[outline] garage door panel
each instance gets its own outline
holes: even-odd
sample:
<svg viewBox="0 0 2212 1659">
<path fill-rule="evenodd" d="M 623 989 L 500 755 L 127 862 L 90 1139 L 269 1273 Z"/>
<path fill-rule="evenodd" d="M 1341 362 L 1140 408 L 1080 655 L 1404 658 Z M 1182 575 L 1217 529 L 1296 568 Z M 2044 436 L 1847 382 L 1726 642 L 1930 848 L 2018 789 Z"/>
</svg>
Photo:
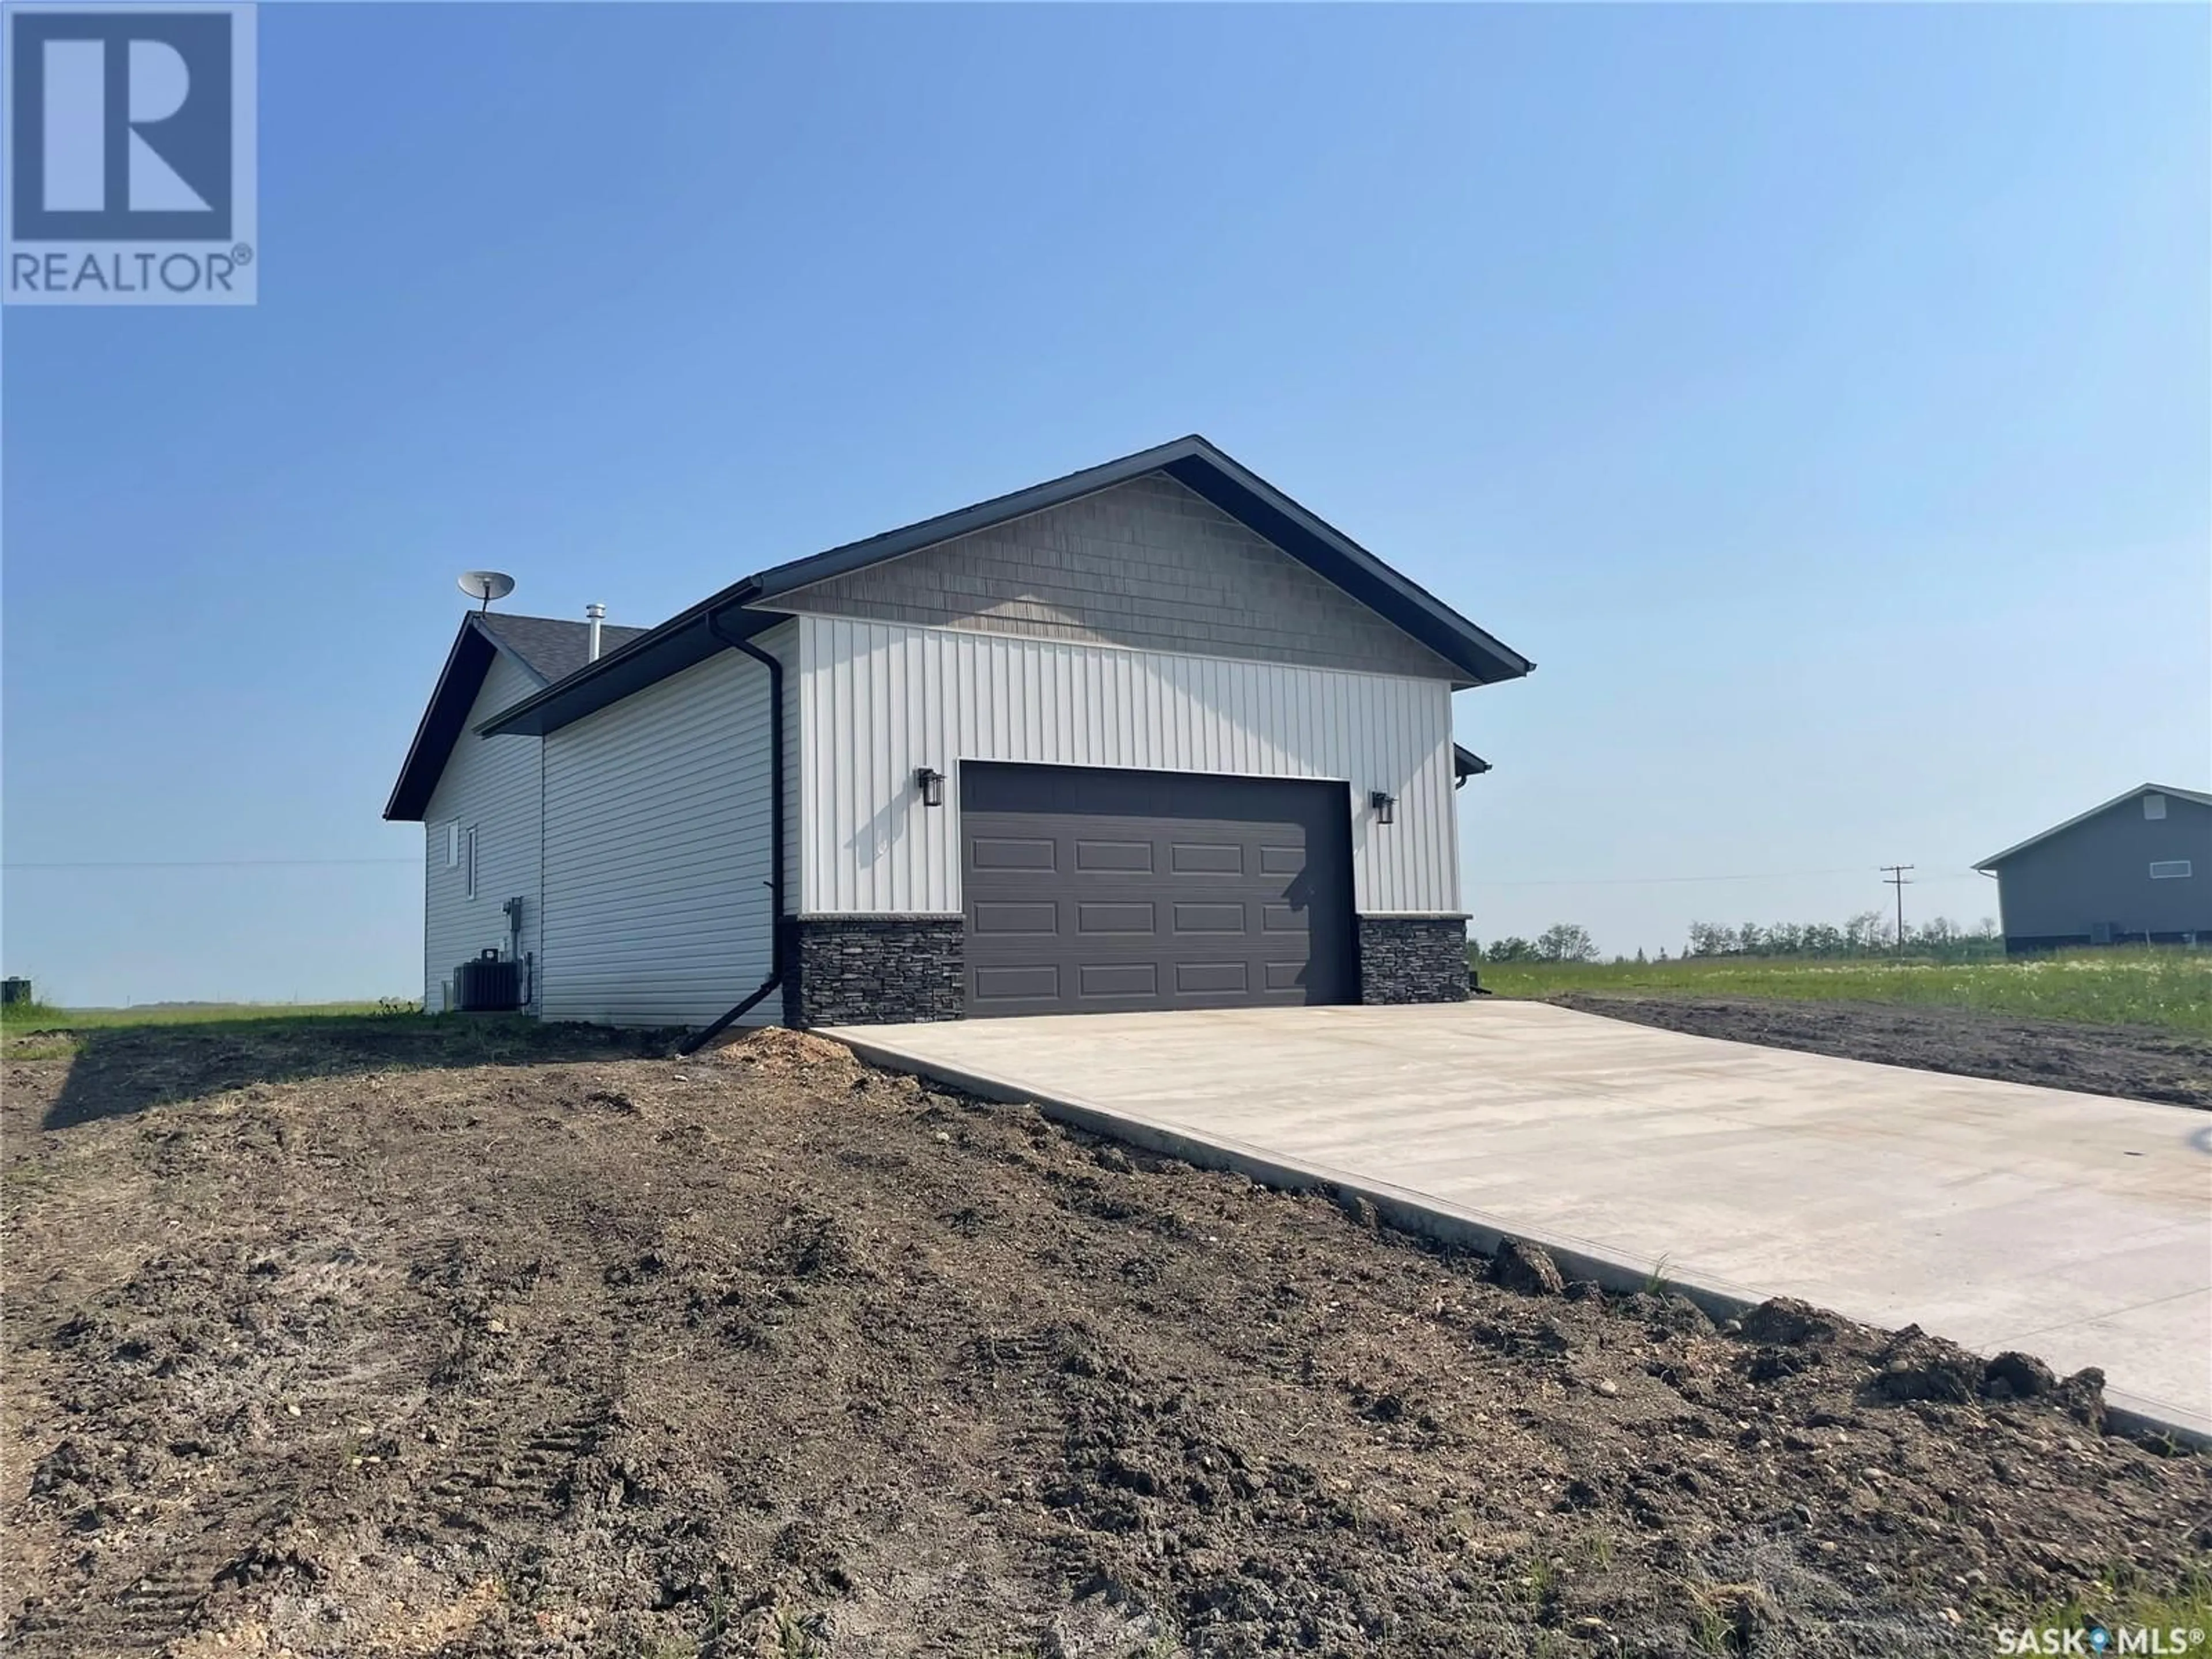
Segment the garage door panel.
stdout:
<svg viewBox="0 0 2212 1659">
<path fill-rule="evenodd" d="M 986 965 L 974 968 L 971 974 L 972 997 L 978 1005 L 991 1006 L 1017 1004 L 1052 1006 L 1060 1000 L 1060 975 L 1056 964 L 1041 963 Z"/>
<path fill-rule="evenodd" d="M 1205 842 L 1177 842 L 1171 845 L 1170 868 L 1176 875 L 1242 875 L 1244 868 L 1243 848 L 1233 843 Z"/>
<path fill-rule="evenodd" d="M 1342 1001 L 1353 995 L 1348 799 L 1343 784 L 971 763 L 961 769 L 962 833 L 968 920 L 969 1012 L 978 1014 Z"/>
<path fill-rule="evenodd" d="M 1149 840 L 1114 841 L 1082 839 L 1075 840 L 1073 868 L 1085 872 L 1152 874 L 1155 866 L 1155 848 Z"/>
<path fill-rule="evenodd" d="M 1024 870 L 1049 872 L 1054 871 L 1056 847 L 1050 838 L 1030 837 L 978 837 L 971 842 L 969 859 L 971 867 L 981 870 Z"/>
<path fill-rule="evenodd" d="M 1242 937 L 1246 931 L 1246 909 L 1242 902 L 1194 902 L 1177 901 L 1173 907 L 1174 931 L 1178 935 L 1205 934 L 1228 934 Z"/>
<path fill-rule="evenodd" d="M 1126 901 L 1122 902 L 1083 902 L 1077 904 L 1077 933 L 1087 939 L 1132 935 L 1151 939 L 1158 932 L 1158 905 L 1149 901 Z"/>
<path fill-rule="evenodd" d="M 1078 988 L 1079 995 L 1087 1000 L 1107 998 L 1156 998 L 1159 992 L 1158 964 L 1149 962 L 1086 964 L 1079 968 Z"/>
<path fill-rule="evenodd" d="M 1183 994 L 1245 994 L 1250 989 L 1250 966 L 1243 961 L 1218 962 L 1185 961 L 1174 963 L 1176 989 Z"/>
<path fill-rule="evenodd" d="M 973 908 L 971 927 L 980 934 L 1056 938 L 1059 933 L 1056 902 L 1048 899 L 1035 901 L 979 901 Z"/>
</svg>

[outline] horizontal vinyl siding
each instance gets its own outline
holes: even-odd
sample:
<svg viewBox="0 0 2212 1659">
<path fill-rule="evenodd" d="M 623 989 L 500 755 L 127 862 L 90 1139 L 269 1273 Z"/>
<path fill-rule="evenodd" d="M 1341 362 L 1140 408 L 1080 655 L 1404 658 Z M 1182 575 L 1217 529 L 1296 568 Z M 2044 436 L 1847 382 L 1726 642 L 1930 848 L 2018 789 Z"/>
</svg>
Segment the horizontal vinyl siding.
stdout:
<svg viewBox="0 0 2212 1659">
<path fill-rule="evenodd" d="M 503 652 L 495 655 L 460 736 L 426 808 L 425 1008 L 438 1009 L 442 984 L 452 980 L 458 964 L 493 946 L 507 951 L 510 932 L 501 905 L 509 896 L 524 898 L 522 949 L 526 954 L 540 949 L 540 738 L 514 735 L 480 738 L 473 728 L 541 686 Z M 478 832 L 478 881 L 476 899 L 467 898 L 465 832 L 472 824 Z M 464 830 L 462 861 L 449 868 L 447 860 L 449 826 L 457 823 Z"/>
<path fill-rule="evenodd" d="M 817 913 L 957 913 L 960 908 L 957 832 L 958 761 L 992 760 L 1344 780 L 1352 785 L 1354 904 L 1362 914 L 1456 912 L 1459 890 L 1452 787 L 1449 689 L 1445 682 L 1000 636 L 831 617 L 800 617 L 800 909 Z M 912 775 L 926 764 L 949 775 L 945 808 L 921 807 Z M 1376 788 L 1398 797 L 1395 823 L 1377 826 L 1366 800 Z"/>
<path fill-rule="evenodd" d="M 760 984 L 771 962 L 770 718 L 768 670 L 744 654 L 727 651 L 546 738 L 546 928 L 542 1012 L 546 1018 L 641 1025 L 701 1025 L 715 1018 Z M 773 996 L 756 1012 L 763 1023 L 781 1011 Z"/>
</svg>

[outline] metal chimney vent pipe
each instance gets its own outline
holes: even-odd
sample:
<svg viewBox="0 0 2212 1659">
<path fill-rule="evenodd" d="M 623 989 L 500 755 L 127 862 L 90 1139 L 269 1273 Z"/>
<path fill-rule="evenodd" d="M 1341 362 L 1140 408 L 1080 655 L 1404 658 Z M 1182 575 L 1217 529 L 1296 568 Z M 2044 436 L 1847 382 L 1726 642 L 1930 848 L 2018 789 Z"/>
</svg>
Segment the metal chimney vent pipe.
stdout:
<svg viewBox="0 0 2212 1659">
<path fill-rule="evenodd" d="M 602 646 L 602 623 L 606 613 L 605 604 L 593 602 L 586 605 L 586 614 L 589 623 L 588 661 L 596 662 L 601 654 Z"/>
</svg>

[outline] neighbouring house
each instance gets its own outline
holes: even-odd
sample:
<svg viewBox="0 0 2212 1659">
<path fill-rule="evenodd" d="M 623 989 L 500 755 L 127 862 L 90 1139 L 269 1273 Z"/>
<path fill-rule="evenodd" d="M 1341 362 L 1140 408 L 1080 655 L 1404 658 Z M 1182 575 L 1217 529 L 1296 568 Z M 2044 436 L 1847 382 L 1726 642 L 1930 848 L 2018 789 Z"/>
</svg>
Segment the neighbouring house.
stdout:
<svg viewBox="0 0 2212 1659">
<path fill-rule="evenodd" d="M 2016 953 L 2088 945 L 2212 942 L 2212 793 L 2146 783 L 1978 863 L 1975 869 L 1996 877 L 2006 950 Z"/>
<path fill-rule="evenodd" d="M 1454 1000 L 1468 994 L 1454 790 L 1488 764 L 1453 743 L 1452 693 L 1528 674 L 1534 665 L 1202 439 L 1193 436 L 876 538 L 760 571 L 647 631 L 607 629 L 595 658 L 584 624 L 480 612 L 465 619 L 384 815 L 426 825 L 425 1006 L 449 1007 L 456 966 L 489 948 L 520 964 L 521 999 L 539 1017 L 635 1024 L 819 1024 L 1245 1005 Z"/>
</svg>

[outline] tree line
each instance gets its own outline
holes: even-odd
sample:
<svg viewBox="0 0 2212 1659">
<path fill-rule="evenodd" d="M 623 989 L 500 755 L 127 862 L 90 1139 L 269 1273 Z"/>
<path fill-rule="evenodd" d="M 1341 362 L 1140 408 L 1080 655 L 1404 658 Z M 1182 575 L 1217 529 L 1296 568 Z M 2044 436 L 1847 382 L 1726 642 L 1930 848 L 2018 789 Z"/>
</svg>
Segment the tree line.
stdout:
<svg viewBox="0 0 2212 1659">
<path fill-rule="evenodd" d="M 1895 926 L 1881 911 L 1870 909 L 1853 915 L 1842 923 L 1746 923 L 1735 927 L 1701 921 L 1691 923 L 1681 957 L 1842 958 L 1901 954 L 1944 962 L 2003 955 L 2003 939 L 1994 919 L 1985 919 L 1970 929 L 1940 915 L 1918 925 L 1906 924 L 1901 951 Z M 1516 935 L 1493 940 L 1486 945 L 1470 939 L 1470 955 L 1484 962 L 1585 963 L 1597 961 L 1600 954 L 1588 929 L 1577 924 L 1558 923 L 1532 939 Z M 1646 961 L 1641 948 L 1633 957 L 1615 960 Z M 1662 947 L 1656 960 L 1670 959 Z"/>
<path fill-rule="evenodd" d="M 2003 955 L 2003 939 L 1994 919 L 1985 919 L 1970 929 L 1941 915 L 1917 925 L 1906 923 L 1901 943 L 1894 923 L 1881 911 L 1871 909 L 1850 916 L 1843 924 L 1747 923 L 1736 927 L 1695 921 L 1691 926 L 1685 957 L 1847 957 L 1897 954 L 1947 961 Z"/>
</svg>

